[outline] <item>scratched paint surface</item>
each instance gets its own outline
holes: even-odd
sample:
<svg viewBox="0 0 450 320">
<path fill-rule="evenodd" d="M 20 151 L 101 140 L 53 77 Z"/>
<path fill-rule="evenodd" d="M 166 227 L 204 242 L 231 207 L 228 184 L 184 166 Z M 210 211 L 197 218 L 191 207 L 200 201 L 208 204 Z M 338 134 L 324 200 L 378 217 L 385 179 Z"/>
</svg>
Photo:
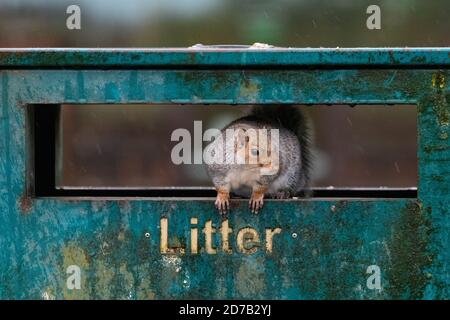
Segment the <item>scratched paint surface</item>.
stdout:
<svg viewBox="0 0 450 320">
<path fill-rule="evenodd" d="M 355 65 L 390 66 L 398 66 L 409 65 L 418 67 L 425 66 L 439 66 L 448 63 L 448 48 L 405 48 L 401 49 L 381 48 L 376 49 L 368 48 L 335 49 L 323 48 L 274 48 L 266 50 L 250 49 L 200 48 L 128 49 L 56 49 L 22 49 L 16 50 L 0 49 L 0 67 L 69 67 L 100 68 L 131 67 L 144 67 L 204 66 L 260 66 L 264 67 L 269 66 L 351 66 Z"/>
<path fill-rule="evenodd" d="M 290 52 L 275 50 L 252 54 L 241 52 L 190 52 L 186 53 L 118 51 L 87 52 L 65 51 L 0 52 L 0 298 L 89 299 L 229 298 L 344 299 L 414 299 L 449 298 L 449 149 L 449 49 L 409 50 L 367 50 L 317 50 Z M 32 133 L 28 131 L 26 104 L 44 104 L 51 103 L 211 103 L 241 104 L 246 103 L 333 103 L 365 104 L 402 103 L 418 105 L 418 142 L 419 174 L 418 199 L 361 200 L 327 199 L 268 201 L 259 216 L 250 215 L 244 200 L 234 200 L 228 220 L 230 252 L 223 252 L 220 229 L 223 221 L 215 212 L 212 199 L 105 199 L 101 200 L 53 199 L 37 199 L 32 197 L 29 150 Z M 168 246 L 185 247 L 186 254 L 160 255 L 160 219 L 168 219 Z M 236 234 L 243 228 L 254 228 L 260 240 L 247 244 L 255 248 L 251 254 L 240 252 Z M 366 267 L 373 264 L 380 266 L 382 273 L 382 290 L 369 290 L 366 285 Z M 66 268 L 74 263 L 82 269 L 82 290 L 68 290 Z M 211 234 L 214 254 L 207 248 L 202 230 L 209 220 L 215 233 Z M 198 228 L 198 254 L 191 254 L 190 238 L 191 228 Z M 273 236 L 271 253 L 266 248 L 266 229 L 281 228 L 280 233 Z M 328 68 L 294 68 L 295 61 L 323 66 Z M 199 219 L 195 227 L 189 223 L 192 217 Z M 267 68 L 252 68 L 259 63 Z M 151 69 L 155 65 L 167 67 Z"/>
</svg>

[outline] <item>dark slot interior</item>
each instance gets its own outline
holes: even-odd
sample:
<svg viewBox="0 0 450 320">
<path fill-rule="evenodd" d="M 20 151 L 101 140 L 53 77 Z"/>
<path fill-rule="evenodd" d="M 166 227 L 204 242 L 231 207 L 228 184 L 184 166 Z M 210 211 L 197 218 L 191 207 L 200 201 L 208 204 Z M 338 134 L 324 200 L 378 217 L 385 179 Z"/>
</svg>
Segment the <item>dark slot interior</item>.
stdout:
<svg viewBox="0 0 450 320">
<path fill-rule="evenodd" d="M 59 124 L 60 105 L 29 105 L 30 120 L 30 132 L 32 133 L 31 146 L 32 159 L 29 168 L 29 188 L 32 197 L 62 197 L 66 198 L 75 197 L 98 197 L 127 198 L 131 197 L 144 198 L 148 197 L 169 198 L 192 198 L 215 197 L 215 190 L 211 187 L 179 187 L 123 188 L 119 187 L 105 188 L 100 187 L 60 188 L 57 185 L 56 169 L 57 147 Z M 417 188 L 388 188 L 384 187 L 376 188 L 332 188 L 314 187 L 312 191 L 312 198 L 417 198 Z"/>
</svg>

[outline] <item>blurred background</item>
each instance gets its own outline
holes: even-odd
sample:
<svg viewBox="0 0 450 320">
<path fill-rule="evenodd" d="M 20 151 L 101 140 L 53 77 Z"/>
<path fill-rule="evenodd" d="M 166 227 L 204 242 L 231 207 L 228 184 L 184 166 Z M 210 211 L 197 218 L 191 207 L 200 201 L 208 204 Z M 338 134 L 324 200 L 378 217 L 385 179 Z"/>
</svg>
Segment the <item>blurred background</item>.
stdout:
<svg viewBox="0 0 450 320">
<path fill-rule="evenodd" d="M 110 187 L 129 187 L 138 188 L 184 186 L 212 186 L 204 165 L 194 164 L 175 165 L 171 159 L 172 148 L 180 142 L 170 140 L 174 129 L 185 128 L 190 132 L 192 153 L 190 160 L 194 162 L 194 139 L 203 139 L 194 135 L 194 121 L 202 121 L 203 132 L 210 128 L 222 128 L 233 120 L 249 113 L 249 106 L 153 105 L 63 105 L 61 115 L 60 156 L 57 160 L 57 168 L 61 168 L 57 177 L 57 186 L 66 188 L 87 187 L 101 188 Z M 413 187 L 417 185 L 416 132 L 416 107 L 411 105 L 379 106 L 359 106 L 351 107 L 343 105 L 325 106 L 299 106 L 308 116 L 312 123 L 314 145 L 313 178 L 315 187 Z"/>
<path fill-rule="evenodd" d="M 269 43 L 276 46 L 303 47 L 420 46 L 449 46 L 450 2 L 446 0 L 360 0 L 356 1 L 346 0 L 0 0 L 0 47 L 184 47 L 199 43 L 206 44 L 251 44 L 257 42 Z M 370 30 L 366 29 L 367 7 L 375 4 L 381 7 L 381 30 Z M 66 29 L 67 7 L 74 4 L 81 8 L 81 30 L 70 30 Z"/>
<path fill-rule="evenodd" d="M 184 47 L 196 44 L 250 44 L 258 42 L 287 47 L 407 47 L 450 46 L 450 4 L 449 0 L 398 0 L 370 1 L 326 0 L 112 0 L 0 0 L 0 47 Z M 168 161 L 173 144 L 169 135 L 176 126 L 192 129 L 194 119 L 204 121 L 204 127 L 220 127 L 245 113 L 245 108 L 221 106 L 213 107 L 143 106 L 64 106 L 61 115 L 63 126 L 61 169 L 58 184 L 69 186 L 189 186 L 210 185 L 202 166 L 175 166 Z M 315 106 L 305 108 L 313 120 L 316 140 L 315 186 L 375 186 L 408 187 L 417 185 L 416 135 L 416 108 L 412 106 L 380 106 L 351 108 L 344 106 Z M 381 7 L 381 30 L 368 30 L 366 26 L 367 7 L 374 4 Z M 67 7 L 74 4 L 81 7 L 81 30 L 66 29 Z"/>
</svg>

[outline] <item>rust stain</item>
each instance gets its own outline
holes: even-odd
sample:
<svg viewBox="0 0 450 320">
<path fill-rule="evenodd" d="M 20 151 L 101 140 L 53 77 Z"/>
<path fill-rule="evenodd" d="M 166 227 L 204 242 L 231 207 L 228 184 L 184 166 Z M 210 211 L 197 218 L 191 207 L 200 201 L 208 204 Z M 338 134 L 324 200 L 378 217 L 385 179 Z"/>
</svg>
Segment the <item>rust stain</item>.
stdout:
<svg viewBox="0 0 450 320">
<path fill-rule="evenodd" d="M 23 213 L 28 213 L 31 211 L 32 207 L 32 202 L 31 197 L 24 195 L 22 195 L 19 199 L 18 201 L 20 210 Z"/>
</svg>

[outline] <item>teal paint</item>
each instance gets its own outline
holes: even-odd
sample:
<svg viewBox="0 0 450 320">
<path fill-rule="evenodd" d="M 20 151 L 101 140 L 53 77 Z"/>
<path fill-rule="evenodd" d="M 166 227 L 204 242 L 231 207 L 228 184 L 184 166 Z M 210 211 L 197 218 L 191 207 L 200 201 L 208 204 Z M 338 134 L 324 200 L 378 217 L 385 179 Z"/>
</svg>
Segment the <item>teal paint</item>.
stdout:
<svg viewBox="0 0 450 320">
<path fill-rule="evenodd" d="M 138 103 L 144 101 L 145 101 L 145 91 L 143 87 L 139 81 L 138 80 L 139 75 L 138 71 L 132 71 L 131 73 L 130 71 L 129 82 L 128 86 L 129 84 L 128 90 L 129 94 L 128 98 L 130 102 L 134 103 Z"/>
<path fill-rule="evenodd" d="M 105 86 L 105 101 L 108 103 L 114 103 L 118 100 L 119 96 L 119 94 L 117 86 L 113 83 L 107 83 Z"/>
<path fill-rule="evenodd" d="M 282 49 L 251 51 L 230 49 L 150 50 L 91 50 L 87 49 L 0 51 L 1 90 L 0 145 L 0 299 L 76 298 L 173 299 L 196 298 L 357 299 L 449 299 L 449 158 L 449 48 L 425 48 L 418 49 Z M 259 216 L 250 215 L 245 200 L 233 200 L 229 223 L 233 231 L 229 237 L 234 253 L 205 253 L 204 236 L 200 229 L 210 219 L 216 229 L 223 223 L 215 211 L 212 199 L 90 199 L 34 198 L 28 186 L 29 152 L 31 133 L 27 130 L 25 105 L 29 104 L 96 103 L 133 103 L 155 103 L 234 104 L 269 103 L 328 104 L 418 104 L 418 148 L 419 170 L 418 199 L 350 199 L 268 200 Z M 160 254 L 160 220 L 167 217 L 169 223 L 169 245 L 189 245 L 190 217 L 198 217 L 200 253 L 168 256 Z M 254 254 L 247 255 L 236 251 L 236 234 L 243 227 L 254 227 L 263 242 L 266 228 L 282 228 L 281 234 L 274 236 L 272 253 L 265 252 L 264 242 Z M 66 287 L 66 267 L 77 263 L 82 269 L 82 290 L 69 291 Z M 382 291 L 366 288 L 366 268 L 373 263 L 381 267 Z M 215 234 L 214 246 L 220 246 L 220 236 Z"/>
<path fill-rule="evenodd" d="M 164 66 L 170 68 L 178 66 L 243 66 L 310 66 L 327 65 L 332 67 L 361 65 L 384 66 L 414 66 L 418 67 L 429 66 L 439 66 L 448 63 L 448 48 L 354 48 L 350 49 L 312 48 L 275 48 L 262 50 L 256 49 L 217 48 L 212 48 L 132 49 L 94 49 L 82 48 L 72 49 L 68 48 L 62 49 L 0 49 L 0 66 L 9 68 L 46 67 L 94 68 L 103 67 L 114 68 L 133 67 L 146 68 L 158 66 Z"/>
</svg>

